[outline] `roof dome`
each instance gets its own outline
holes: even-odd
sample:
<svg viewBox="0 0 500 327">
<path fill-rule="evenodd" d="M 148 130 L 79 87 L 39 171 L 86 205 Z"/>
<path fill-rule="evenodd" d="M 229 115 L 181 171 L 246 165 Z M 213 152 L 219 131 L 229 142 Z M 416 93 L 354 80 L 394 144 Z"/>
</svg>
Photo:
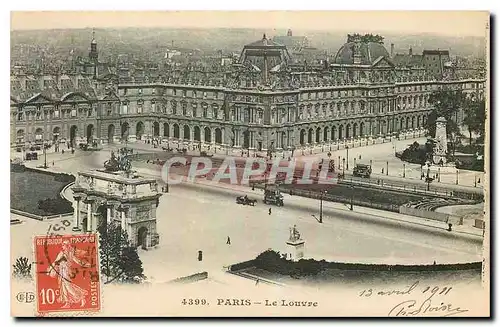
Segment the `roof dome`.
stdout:
<svg viewBox="0 0 500 327">
<path fill-rule="evenodd" d="M 390 57 L 388 52 L 382 43 L 374 42 L 359 42 L 361 58 L 361 64 L 370 65 L 381 56 L 386 57 Z M 336 64 L 353 64 L 353 51 L 355 42 L 347 42 L 340 48 L 335 57 L 334 62 Z"/>
</svg>

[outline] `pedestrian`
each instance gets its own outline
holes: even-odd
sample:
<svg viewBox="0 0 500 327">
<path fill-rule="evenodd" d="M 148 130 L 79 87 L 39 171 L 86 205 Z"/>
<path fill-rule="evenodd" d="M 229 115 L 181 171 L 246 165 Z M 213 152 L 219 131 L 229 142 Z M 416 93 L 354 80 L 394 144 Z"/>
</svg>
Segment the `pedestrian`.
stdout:
<svg viewBox="0 0 500 327">
<path fill-rule="evenodd" d="M 381 171 L 382 175 L 384 172 L 384 168 L 382 168 Z"/>
<path fill-rule="evenodd" d="M 52 166 L 54 166 L 54 161 L 52 161 Z"/>
<path fill-rule="evenodd" d="M 228 235 L 226 244 L 231 245 L 231 240 L 229 236 Z"/>
<path fill-rule="evenodd" d="M 361 155 L 359 155 L 359 160 L 361 160 Z"/>
<path fill-rule="evenodd" d="M 478 184 L 482 183 L 481 182 L 481 179 L 479 177 L 478 179 Z"/>
<path fill-rule="evenodd" d="M 259 283 L 259 279 L 256 279 L 255 287 L 256 285 L 257 287 Z"/>
<path fill-rule="evenodd" d="M 268 214 L 271 215 L 272 210 L 273 209 L 269 208 Z"/>
</svg>

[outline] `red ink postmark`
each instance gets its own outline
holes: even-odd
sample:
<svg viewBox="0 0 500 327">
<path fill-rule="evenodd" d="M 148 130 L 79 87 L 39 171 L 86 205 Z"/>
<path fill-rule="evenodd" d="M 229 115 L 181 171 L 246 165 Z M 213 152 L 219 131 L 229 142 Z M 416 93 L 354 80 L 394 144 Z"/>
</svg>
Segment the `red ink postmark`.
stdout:
<svg viewBox="0 0 500 327">
<path fill-rule="evenodd" d="M 35 237 L 34 242 L 36 263 L 37 309 L 38 313 L 81 311 L 95 311 L 100 309 L 101 301 L 99 271 L 97 247 L 97 238 L 95 234 L 83 234 L 81 235 L 51 235 Z"/>
</svg>

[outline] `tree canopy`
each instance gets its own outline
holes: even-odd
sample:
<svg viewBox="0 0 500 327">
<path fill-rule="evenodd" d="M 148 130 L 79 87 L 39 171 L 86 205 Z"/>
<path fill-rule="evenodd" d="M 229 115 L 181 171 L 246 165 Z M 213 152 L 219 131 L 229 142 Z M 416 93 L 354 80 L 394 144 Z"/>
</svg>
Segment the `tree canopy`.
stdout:
<svg viewBox="0 0 500 327">
<path fill-rule="evenodd" d="M 469 133 L 470 144 L 472 144 L 472 133 L 475 133 L 479 135 L 478 142 L 480 143 L 484 143 L 484 137 L 486 132 L 486 128 L 485 123 L 486 117 L 485 100 L 470 100 L 467 104 L 465 111 L 464 124 L 467 126 Z"/>
<path fill-rule="evenodd" d="M 440 117 L 444 117 L 446 120 L 446 132 L 448 137 L 451 137 L 453 134 L 460 135 L 460 129 L 456 121 L 457 116 L 460 108 L 465 108 L 468 102 L 464 93 L 460 90 L 440 90 L 432 93 L 429 98 L 429 102 L 434 108 L 430 113 L 426 122 L 425 127 L 428 131 L 428 135 L 434 138 L 436 130 L 436 120 Z"/>
<path fill-rule="evenodd" d="M 143 271 L 142 262 L 139 257 L 136 248 L 130 245 L 127 233 L 121 227 L 121 225 L 115 222 L 111 222 L 108 224 L 104 223 L 99 226 L 100 246 L 100 259 L 101 273 L 105 283 L 118 282 L 128 282 L 132 281 L 137 277 L 144 278 Z"/>
</svg>

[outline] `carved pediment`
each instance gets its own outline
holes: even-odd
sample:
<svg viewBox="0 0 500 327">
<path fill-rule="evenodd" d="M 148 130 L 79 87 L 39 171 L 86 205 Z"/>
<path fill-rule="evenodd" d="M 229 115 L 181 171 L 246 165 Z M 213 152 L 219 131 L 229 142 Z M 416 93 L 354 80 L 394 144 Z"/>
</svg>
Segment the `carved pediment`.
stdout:
<svg viewBox="0 0 500 327">
<path fill-rule="evenodd" d="M 66 94 L 61 98 L 62 103 L 63 102 L 86 102 L 90 100 L 83 94 L 78 92 L 71 92 Z"/>
<path fill-rule="evenodd" d="M 25 101 L 26 104 L 34 105 L 38 104 L 42 104 L 51 103 L 55 101 L 47 96 L 43 95 L 40 93 L 38 93 Z"/>
</svg>

